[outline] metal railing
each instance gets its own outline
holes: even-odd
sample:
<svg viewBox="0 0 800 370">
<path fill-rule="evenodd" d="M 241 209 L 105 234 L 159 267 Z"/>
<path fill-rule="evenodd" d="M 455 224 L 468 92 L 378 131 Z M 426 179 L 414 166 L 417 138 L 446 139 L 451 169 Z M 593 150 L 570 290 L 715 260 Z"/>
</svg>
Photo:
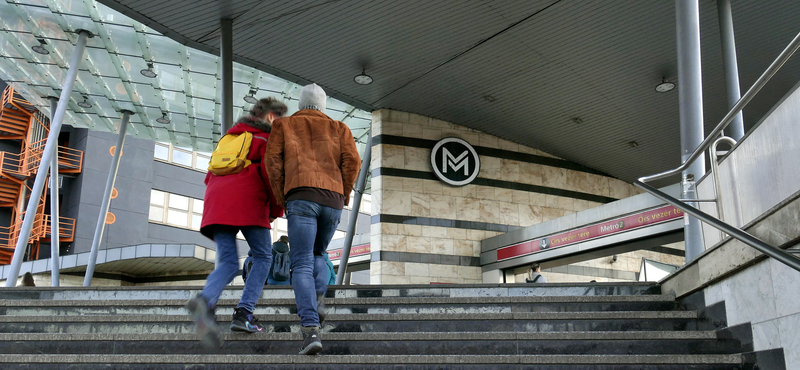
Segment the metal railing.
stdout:
<svg viewBox="0 0 800 370">
<path fill-rule="evenodd" d="M 800 272 L 800 259 L 781 249 L 770 245 L 762 241 L 741 229 L 728 224 L 647 184 L 647 182 L 679 174 L 693 164 L 712 144 L 716 142 L 723 131 L 783 65 L 794 53 L 800 46 L 800 34 L 798 34 L 744 95 L 740 98 L 723 119 L 686 160 L 677 168 L 649 176 L 641 177 L 633 183 L 638 187 L 710 225 L 756 249 Z"/>
</svg>

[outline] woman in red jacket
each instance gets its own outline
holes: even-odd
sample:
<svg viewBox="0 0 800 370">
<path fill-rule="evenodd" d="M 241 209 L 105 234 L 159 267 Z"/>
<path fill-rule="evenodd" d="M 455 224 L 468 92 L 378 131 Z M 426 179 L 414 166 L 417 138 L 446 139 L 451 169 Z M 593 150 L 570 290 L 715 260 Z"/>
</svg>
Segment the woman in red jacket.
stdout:
<svg viewBox="0 0 800 370">
<path fill-rule="evenodd" d="M 253 162 L 239 173 L 221 176 L 208 172 L 205 181 L 207 187 L 204 200 L 204 209 L 200 232 L 216 242 L 217 263 L 215 269 L 208 277 L 203 291 L 187 302 L 187 307 L 198 328 L 198 333 L 206 345 L 220 347 L 223 340 L 216 324 L 215 311 L 216 304 L 225 286 L 230 283 L 239 272 L 238 256 L 236 246 L 236 235 L 240 230 L 247 241 L 253 256 L 253 267 L 243 289 L 242 296 L 233 315 L 231 330 L 253 333 L 264 331 L 253 315 L 255 304 L 263 289 L 271 263 L 270 232 L 272 220 L 283 215 L 283 209 L 276 201 L 262 160 L 266 149 L 272 121 L 286 113 L 287 106 L 273 98 L 266 98 L 259 101 L 250 111 L 250 115 L 239 119 L 236 125 L 228 130 L 227 134 L 238 135 L 248 131 L 254 135 L 247 158 Z"/>
</svg>

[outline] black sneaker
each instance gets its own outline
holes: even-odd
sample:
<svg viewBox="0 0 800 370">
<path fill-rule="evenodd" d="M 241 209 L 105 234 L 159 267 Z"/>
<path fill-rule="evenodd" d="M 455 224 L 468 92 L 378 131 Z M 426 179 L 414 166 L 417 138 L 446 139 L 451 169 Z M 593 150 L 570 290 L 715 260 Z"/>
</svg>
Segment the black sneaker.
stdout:
<svg viewBox="0 0 800 370">
<path fill-rule="evenodd" d="M 185 307 L 189 312 L 190 318 L 196 323 L 196 333 L 203 345 L 209 348 L 217 348 L 221 347 L 224 341 L 216 321 L 215 311 L 213 308 L 209 308 L 206 299 L 198 295 L 188 300 Z"/>
<path fill-rule="evenodd" d="M 234 312 L 232 321 L 230 327 L 230 331 L 235 331 L 251 333 L 258 333 L 263 332 L 266 330 L 256 322 L 259 320 L 250 312 L 244 308 L 237 307 Z"/>
<path fill-rule="evenodd" d="M 317 303 L 318 301 L 317 310 L 320 326 L 324 322 L 327 314 L 327 311 L 326 306 L 324 302 L 324 296 L 317 296 Z"/>
<path fill-rule="evenodd" d="M 302 327 L 301 331 L 303 335 L 303 343 L 301 348 L 300 355 L 315 355 L 322 351 L 323 347 L 322 346 L 320 335 L 320 327 L 312 326 L 314 327 Z"/>
</svg>

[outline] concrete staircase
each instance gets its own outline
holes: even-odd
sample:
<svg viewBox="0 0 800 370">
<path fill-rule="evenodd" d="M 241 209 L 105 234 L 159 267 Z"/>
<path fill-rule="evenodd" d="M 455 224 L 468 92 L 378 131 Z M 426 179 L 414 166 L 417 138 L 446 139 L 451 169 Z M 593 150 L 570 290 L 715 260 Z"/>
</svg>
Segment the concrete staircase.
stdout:
<svg viewBox="0 0 800 370">
<path fill-rule="evenodd" d="M 199 289 L 154 287 L 110 288 L 13 288 L 0 290 L 0 368 L 5 369 L 321 369 L 453 369 L 669 369 L 751 369 L 743 360 L 743 344 L 723 332 L 724 322 L 707 319 L 696 311 L 685 309 L 670 296 L 661 295 L 658 285 L 600 283 L 590 284 L 399 286 L 367 286 L 330 289 L 326 302 L 330 311 L 323 329 L 324 354 L 317 356 L 298 356 L 301 337 L 291 289 L 267 287 L 255 313 L 270 332 L 266 334 L 227 333 L 223 348 L 209 351 L 198 343 L 182 305 Z M 219 324 L 227 328 L 240 291 L 229 289 L 224 292 L 217 311 Z"/>
</svg>

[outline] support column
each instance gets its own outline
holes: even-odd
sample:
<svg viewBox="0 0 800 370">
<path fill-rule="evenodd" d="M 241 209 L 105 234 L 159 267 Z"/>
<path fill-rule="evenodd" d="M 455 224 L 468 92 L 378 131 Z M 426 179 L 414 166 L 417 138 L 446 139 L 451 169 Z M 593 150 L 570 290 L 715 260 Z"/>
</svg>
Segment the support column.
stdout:
<svg viewBox="0 0 800 370">
<path fill-rule="evenodd" d="M 99 245 L 101 241 L 104 230 L 107 214 L 110 204 L 112 191 L 114 187 L 125 140 L 126 132 L 130 117 L 133 112 L 129 111 L 122 111 L 123 115 L 119 130 L 116 146 L 105 188 L 101 204 L 101 207 L 93 239 L 90 255 L 84 280 L 83 286 L 90 286 L 96 264 L 97 257 L 99 250 Z"/>
<path fill-rule="evenodd" d="M 59 176 L 58 171 L 58 150 L 57 145 L 53 155 L 52 162 L 50 166 L 51 206 L 51 280 L 51 286 L 55 287 L 59 287 L 59 260 L 60 254 L 59 217 L 59 188 L 58 180 Z M 53 121 L 58 102 L 58 98 L 54 97 L 49 97 L 51 111 L 51 127 Z"/>
<path fill-rule="evenodd" d="M 726 80 L 726 87 L 728 103 L 728 107 L 732 108 L 741 97 L 738 70 L 731 5 L 730 0 L 717 0 L 718 15 L 723 56 L 723 63 Z M 735 117 L 731 123 L 725 130 L 725 134 L 738 142 L 744 136 L 745 132 L 743 122 L 743 113 L 739 112 Z"/>
<path fill-rule="evenodd" d="M 233 52 L 232 44 L 233 42 L 233 19 L 220 19 L 221 33 L 220 41 L 221 61 L 221 110 L 222 114 L 221 119 L 221 132 L 220 137 L 224 135 L 233 125 Z"/>
<path fill-rule="evenodd" d="M 370 169 L 371 151 L 371 131 L 366 144 L 364 155 L 362 159 L 362 165 L 356 182 L 355 191 L 355 197 L 350 214 L 348 228 L 344 243 L 344 247 L 340 261 L 335 283 L 337 285 L 342 285 L 347 267 L 350 252 L 357 224 L 359 210 L 361 203 L 362 195 L 364 191 L 367 173 Z"/>
<path fill-rule="evenodd" d="M 54 154 L 57 148 L 57 140 L 64 118 L 69 99 L 78 71 L 80 63 L 83 59 L 87 39 L 94 36 L 91 32 L 84 30 L 78 30 L 78 37 L 75 50 L 70 58 L 69 67 L 55 113 L 51 122 L 50 129 L 36 177 L 27 208 L 15 249 L 5 287 L 15 287 L 23 259 L 24 252 L 28 243 L 35 218 L 36 209 L 48 175 L 48 171 Z"/>
<path fill-rule="evenodd" d="M 685 161 L 704 140 L 703 127 L 703 110 L 699 10 L 698 0 L 676 0 L 676 18 L 680 120 L 681 152 L 681 160 Z M 687 215 L 685 226 L 686 264 L 704 251 L 701 224 L 698 219 Z M 699 160 L 683 172 L 684 184 L 684 198 L 695 198 L 694 185 L 689 183 L 701 178 L 705 172 L 705 161 Z"/>
</svg>

